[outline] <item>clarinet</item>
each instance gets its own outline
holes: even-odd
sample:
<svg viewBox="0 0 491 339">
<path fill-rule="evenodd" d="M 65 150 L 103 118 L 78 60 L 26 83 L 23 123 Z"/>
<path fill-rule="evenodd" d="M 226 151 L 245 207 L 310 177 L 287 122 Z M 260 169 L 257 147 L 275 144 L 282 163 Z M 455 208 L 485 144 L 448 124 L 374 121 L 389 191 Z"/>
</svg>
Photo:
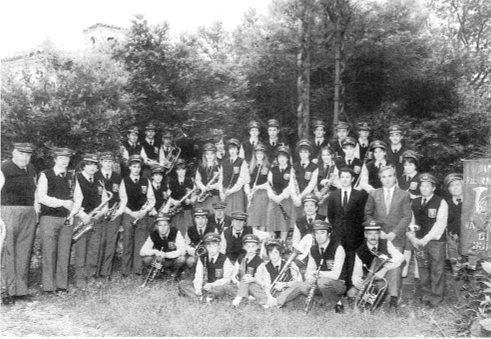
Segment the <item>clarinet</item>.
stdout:
<svg viewBox="0 0 491 339">
<path fill-rule="evenodd" d="M 256 187 L 258 179 L 259 176 L 263 165 L 261 164 L 258 169 L 253 185 L 252 189 L 251 190 L 249 195 L 248 196 L 248 200 L 247 211 L 250 207 L 252 202 L 253 194 L 254 196 L 255 192 L 257 189 Z"/>
<path fill-rule="evenodd" d="M 290 218 L 286 211 L 281 203 L 277 203 L 285 220 L 289 220 Z M 272 183 L 269 183 L 270 186 L 274 194 L 277 195 L 276 191 Z"/>
<path fill-rule="evenodd" d="M 313 284 L 309 291 L 308 295 L 305 301 L 305 308 L 304 310 L 306 315 L 308 314 L 312 307 L 315 293 L 317 286 L 317 282 L 319 278 L 319 274 L 322 266 L 324 263 L 324 258 L 322 258 L 318 267 L 316 271 L 316 276 Z"/>
</svg>

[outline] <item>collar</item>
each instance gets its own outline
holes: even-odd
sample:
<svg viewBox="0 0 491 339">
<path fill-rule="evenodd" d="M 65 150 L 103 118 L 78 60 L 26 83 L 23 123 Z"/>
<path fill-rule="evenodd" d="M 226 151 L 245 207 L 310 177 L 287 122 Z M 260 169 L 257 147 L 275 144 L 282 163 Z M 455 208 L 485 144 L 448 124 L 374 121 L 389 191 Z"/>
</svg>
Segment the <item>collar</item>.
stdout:
<svg viewBox="0 0 491 339">
<path fill-rule="evenodd" d="M 269 142 L 270 144 L 275 143 L 277 144 L 278 142 L 278 137 L 274 139 L 271 139 L 270 137 Z"/>
<path fill-rule="evenodd" d="M 110 178 L 112 174 L 112 171 L 105 171 L 102 169 L 100 169 L 101 174 L 104 176 L 104 179 L 108 173 Z"/>
<path fill-rule="evenodd" d="M 348 187 L 350 188 L 344 188 L 340 189 L 342 190 L 342 195 L 344 195 L 344 192 L 347 192 L 349 197 L 350 193 L 351 195 L 352 187 Z"/>
<path fill-rule="evenodd" d="M 325 139 L 324 136 L 323 138 L 315 138 L 314 141 L 317 145 L 318 142 L 322 143 Z"/>
<path fill-rule="evenodd" d="M 379 243 L 378 241 L 376 245 L 372 245 L 368 243 L 368 240 L 366 243 L 369 250 L 371 251 L 373 247 L 377 248 L 375 249 L 378 250 Z"/>
<path fill-rule="evenodd" d="M 363 147 L 365 147 L 369 145 L 369 144 L 368 140 L 366 140 L 358 139 L 359 144 Z"/>
<path fill-rule="evenodd" d="M 283 170 L 287 169 L 288 166 L 287 165 L 284 167 L 278 166 L 278 167 L 280 171 L 285 171 Z"/>
<path fill-rule="evenodd" d="M 421 196 L 423 202 L 423 199 L 426 199 L 426 202 L 429 202 L 432 198 L 434 195 L 434 194 L 433 192 L 430 196 L 426 197 Z"/>
<path fill-rule="evenodd" d="M 390 188 L 387 188 L 383 187 L 384 191 L 384 193 L 386 192 L 390 192 L 391 194 L 392 195 L 395 189 L 395 185 Z"/>
<path fill-rule="evenodd" d="M 209 261 L 215 260 L 214 261 L 216 262 L 218 258 L 219 254 L 219 252 L 213 256 L 208 256 Z"/>
<path fill-rule="evenodd" d="M 308 161 L 304 162 L 300 162 L 300 164 L 303 168 L 304 165 L 305 167 L 309 165 L 311 163 Z"/>
<path fill-rule="evenodd" d="M 353 162 L 354 161 L 356 157 L 354 156 L 351 158 L 347 158 L 346 156 L 345 161 L 346 165 L 347 164 L 349 160 L 350 161 Z"/>
<path fill-rule="evenodd" d="M 149 145 L 152 141 L 153 144 L 155 144 L 155 139 L 151 139 L 145 138 L 145 140 Z"/>
<path fill-rule="evenodd" d="M 94 181 L 92 182 L 95 182 L 94 177 L 95 176 L 89 176 L 86 172 L 82 171 L 81 173 L 87 180 L 88 182 L 90 178 L 91 179 Z"/>
<path fill-rule="evenodd" d="M 140 178 L 140 176 L 134 176 L 130 174 L 129 178 L 133 181 L 135 181 L 135 179 L 139 180 Z"/>
<path fill-rule="evenodd" d="M 457 196 L 459 197 L 452 197 L 452 200 L 455 205 L 459 204 L 458 203 L 457 199 L 460 199 L 463 204 L 463 197 L 461 196 Z"/>
<path fill-rule="evenodd" d="M 163 237 L 159 232 L 158 234 L 161 239 L 167 238 L 169 236 L 170 232 L 171 231 L 167 232 Z"/>
<path fill-rule="evenodd" d="M 328 239 L 326 243 L 322 244 L 323 245 L 319 244 L 318 247 L 319 249 L 323 249 L 324 253 L 327 247 L 328 247 L 330 243 L 330 239 Z"/>
<path fill-rule="evenodd" d="M 391 144 L 390 148 L 392 151 L 396 150 L 395 154 L 396 153 L 398 153 L 402 147 L 403 146 L 399 144 L 396 148 L 396 146 L 392 146 Z"/>
<path fill-rule="evenodd" d="M 233 157 L 235 158 L 229 157 L 229 161 L 230 159 L 233 163 L 234 162 L 236 161 L 238 157 Z"/>
<path fill-rule="evenodd" d="M 253 142 L 257 144 L 259 141 L 259 139 L 257 138 L 249 138 L 249 141 L 252 145 Z"/>
<path fill-rule="evenodd" d="M 53 170 L 55 174 L 55 175 L 59 175 L 61 173 L 67 173 L 67 170 L 65 169 L 60 168 L 55 166 L 54 168 L 53 166 Z"/>
</svg>

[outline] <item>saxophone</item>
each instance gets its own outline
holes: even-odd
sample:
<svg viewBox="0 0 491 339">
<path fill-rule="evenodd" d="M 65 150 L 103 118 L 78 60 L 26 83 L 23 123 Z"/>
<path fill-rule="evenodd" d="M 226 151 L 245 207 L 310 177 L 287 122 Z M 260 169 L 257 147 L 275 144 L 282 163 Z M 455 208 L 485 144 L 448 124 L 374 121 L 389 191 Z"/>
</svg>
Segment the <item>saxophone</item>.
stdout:
<svg viewBox="0 0 491 339">
<path fill-rule="evenodd" d="M 93 230 L 94 226 L 94 222 L 91 222 L 87 225 L 84 226 L 84 222 L 80 220 L 79 224 L 74 227 L 73 231 L 72 240 L 73 242 L 77 242 L 82 236 L 89 232 Z M 91 219 L 97 215 L 109 202 L 111 199 L 113 195 L 110 191 L 106 193 L 110 196 L 109 197 L 87 215 L 91 218 Z"/>
<path fill-rule="evenodd" d="M 327 181 L 328 181 L 324 187 L 320 190 L 320 193 L 321 197 L 319 201 L 319 205 L 322 205 L 327 199 L 330 196 L 331 192 L 330 188 L 332 180 L 332 177 L 334 170 L 335 165 L 331 165 L 327 174 Z"/>
<path fill-rule="evenodd" d="M 206 186 L 205 190 L 204 190 L 198 195 L 197 200 L 198 202 L 203 203 L 206 199 L 212 195 L 209 190 L 209 189 L 215 182 L 217 180 L 220 173 L 220 171 L 217 171 L 216 173 L 208 183 Z"/>
</svg>

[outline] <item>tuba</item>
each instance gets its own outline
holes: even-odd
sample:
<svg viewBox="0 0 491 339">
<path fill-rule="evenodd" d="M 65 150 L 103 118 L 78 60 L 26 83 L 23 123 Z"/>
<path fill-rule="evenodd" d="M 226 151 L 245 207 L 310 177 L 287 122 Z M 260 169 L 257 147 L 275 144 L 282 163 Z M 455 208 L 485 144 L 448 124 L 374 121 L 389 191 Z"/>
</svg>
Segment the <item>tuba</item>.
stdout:
<svg viewBox="0 0 491 339">
<path fill-rule="evenodd" d="M 287 273 L 292 263 L 295 259 L 301 252 L 297 249 L 293 247 L 293 251 L 276 278 L 271 285 L 270 292 L 270 294 L 275 298 L 278 292 L 278 291 L 274 289 L 275 285 L 279 282 L 286 282 Z"/>
<path fill-rule="evenodd" d="M 90 222 L 88 225 L 84 225 L 84 221 L 80 221 L 78 225 L 75 226 L 73 230 L 72 241 L 75 242 L 79 240 L 82 236 L 89 232 L 93 230 L 94 226 L 94 222 Z M 110 196 L 109 197 L 93 210 L 87 215 L 91 218 L 95 217 L 95 215 L 101 211 L 109 202 L 113 196 L 112 192 L 108 192 L 106 193 Z"/>
<path fill-rule="evenodd" d="M 379 253 L 374 253 L 375 257 L 372 262 L 369 269 L 365 266 L 368 270 L 368 274 L 363 283 L 364 286 L 362 290 L 358 295 L 355 301 L 355 307 L 359 309 L 364 310 L 372 311 L 376 309 L 379 305 L 383 299 L 388 286 L 387 280 L 384 277 L 382 280 L 382 286 L 378 285 L 375 279 L 375 274 L 382 268 L 385 263 L 390 262 L 391 258 L 385 254 Z"/>
<path fill-rule="evenodd" d="M 164 162 L 162 164 L 163 167 L 167 169 L 164 176 L 166 176 L 171 172 L 180 156 L 181 152 L 181 148 L 176 145 L 172 146 L 170 146 L 177 150 L 177 154 L 175 156 L 172 149 L 166 157 Z"/>
</svg>

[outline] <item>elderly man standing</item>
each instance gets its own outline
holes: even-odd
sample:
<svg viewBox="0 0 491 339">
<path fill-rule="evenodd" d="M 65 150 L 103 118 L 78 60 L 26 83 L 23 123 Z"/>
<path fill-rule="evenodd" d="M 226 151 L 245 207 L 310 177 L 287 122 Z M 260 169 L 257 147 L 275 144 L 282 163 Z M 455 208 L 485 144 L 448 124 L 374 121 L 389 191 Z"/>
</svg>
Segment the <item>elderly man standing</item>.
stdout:
<svg viewBox="0 0 491 339">
<path fill-rule="evenodd" d="M 379 221 L 383 223 L 380 239 L 390 240 L 396 249 L 402 253 L 405 243 L 405 236 L 406 230 L 410 223 L 412 218 L 412 214 L 410 198 L 408 192 L 402 190 L 396 186 L 396 171 L 394 167 L 390 166 L 384 166 L 379 171 L 379 175 L 382 185 L 382 187 L 370 192 L 365 208 L 365 220 L 369 222 L 372 221 Z M 400 291 L 402 279 L 402 268 L 403 264 L 393 270 L 397 277 L 397 286 L 394 290 Z M 393 308 L 397 308 L 397 298 L 391 298 L 389 307 Z M 396 297 L 392 293 L 390 297 Z"/>
<path fill-rule="evenodd" d="M 29 162 L 34 149 L 33 145 L 28 143 L 15 143 L 11 159 L 1 163 L 0 181 L 1 195 L 1 216 L 6 226 L 6 236 L 2 256 L 2 265 L 4 269 L 2 276 L 2 304 L 12 304 L 16 299 L 29 299 L 28 290 L 28 272 L 36 228 L 36 212 L 34 207 L 36 186 L 36 168 Z"/>
</svg>

